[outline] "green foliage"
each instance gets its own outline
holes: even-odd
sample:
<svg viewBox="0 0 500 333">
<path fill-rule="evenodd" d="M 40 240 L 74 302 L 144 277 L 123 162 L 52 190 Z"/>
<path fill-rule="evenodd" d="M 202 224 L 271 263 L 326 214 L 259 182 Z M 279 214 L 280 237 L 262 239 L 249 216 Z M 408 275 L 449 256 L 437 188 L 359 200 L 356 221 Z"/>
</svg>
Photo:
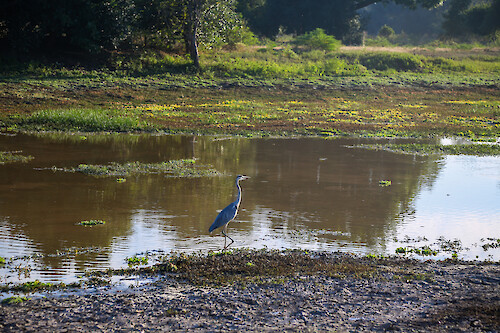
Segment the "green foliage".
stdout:
<svg viewBox="0 0 500 333">
<path fill-rule="evenodd" d="M 146 257 L 142 257 L 135 256 L 127 258 L 126 257 L 127 264 L 130 266 L 143 265 L 147 265 L 149 261 L 150 260 Z"/>
<path fill-rule="evenodd" d="M 447 34 L 451 36 L 466 36 L 471 34 L 484 35 L 490 35 L 495 33 L 500 27 L 500 0 L 487 1 L 459 0 L 452 0 L 448 11 L 445 16 L 445 21 L 443 26 Z"/>
<path fill-rule="evenodd" d="M 389 26 L 387 25 L 383 25 L 378 32 L 378 36 L 386 38 L 389 38 L 395 35 L 395 31 Z"/>
<path fill-rule="evenodd" d="M 318 50 L 333 51 L 341 47 L 341 42 L 335 39 L 334 36 L 327 35 L 323 29 L 319 28 L 314 30 L 309 32 L 308 32 L 303 35 L 297 37 L 295 41 L 296 45 L 304 46 L 309 49 Z"/>
<path fill-rule="evenodd" d="M 2 257 L 0 257 L 0 266 L 5 265 L 6 261 L 6 259 Z"/>
</svg>

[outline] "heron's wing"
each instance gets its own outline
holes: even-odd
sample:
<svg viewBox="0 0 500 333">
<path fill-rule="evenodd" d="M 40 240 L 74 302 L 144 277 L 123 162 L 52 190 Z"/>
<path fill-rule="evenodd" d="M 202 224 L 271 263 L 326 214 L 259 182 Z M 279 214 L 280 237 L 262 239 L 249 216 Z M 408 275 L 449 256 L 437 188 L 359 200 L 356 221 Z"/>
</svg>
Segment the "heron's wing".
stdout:
<svg viewBox="0 0 500 333">
<path fill-rule="evenodd" d="M 237 210 L 237 203 L 233 202 L 226 207 L 220 212 L 211 226 L 210 225 L 209 232 L 210 232 L 226 224 L 230 221 L 236 216 Z"/>
</svg>

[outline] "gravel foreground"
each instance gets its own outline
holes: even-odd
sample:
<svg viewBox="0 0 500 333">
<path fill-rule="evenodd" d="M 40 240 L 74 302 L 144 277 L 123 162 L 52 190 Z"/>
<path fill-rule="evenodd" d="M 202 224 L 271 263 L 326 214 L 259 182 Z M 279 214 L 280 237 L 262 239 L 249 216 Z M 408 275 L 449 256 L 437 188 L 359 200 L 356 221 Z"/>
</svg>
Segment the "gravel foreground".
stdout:
<svg viewBox="0 0 500 333">
<path fill-rule="evenodd" d="M 218 286 L 218 282 L 195 283 L 164 272 L 146 284 L 120 290 L 113 288 L 84 289 L 58 296 L 49 293 L 46 298 L 40 298 L 13 305 L 0 304 L 0 332 L 168 332 L 172 331 L 207 332 L 227 331 L 236 332 L 356 332 L 364 331 L 443 332 L 498 332 L 500 328 L 500 264 L 492 263 L 452 262 L 431 261 L 423 262 L 395 258 L 382 260 L 350 257 L 348 265 L 360 265 L 350 273 L 334 274 L 323 271 L 310 272 L 297 268 L 286 276 L 258 276 Z M 203 265 L 211 265 L 222 274 L 230 274 L 220 263 L 226 263 L 224 256 L 206 261 Z M 328 256 L 322 259 L 313 259 L 315 265 L 338 264 L 338 256 Z M 358 274 L 362 267 L 373 268 L 376 274 Z M 268 266 L 274 265 L 273 260 L 266 257 Z M 247 255 L 242 259 L 248 263 L 252 258 Z M 237 276 L 249 276 L 240 270 Z M 197 263 L 192 263 L 195 272 Z"/>
</svg>

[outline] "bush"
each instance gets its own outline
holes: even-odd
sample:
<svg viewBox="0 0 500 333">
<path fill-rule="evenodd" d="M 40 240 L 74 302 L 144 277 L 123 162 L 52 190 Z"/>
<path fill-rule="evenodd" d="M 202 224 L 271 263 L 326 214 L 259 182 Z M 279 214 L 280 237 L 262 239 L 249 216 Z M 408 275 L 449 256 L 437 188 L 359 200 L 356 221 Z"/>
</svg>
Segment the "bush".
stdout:
<svg viewBox="0 0 500 333">
<path fill-rule="evenodd" d="M 332 51 L 337 49 L 341 47 L 341 42 L 335 39 L 334 36 L 327 35 L 322 28 L 318 28 L 305 34 L 299 36 L 295 39 L 295 43 L 298 45 L 304 46 L 312 50 L 313 49 L 319 50 Z"/>
<path fill-rule="evenodd" d="M 389 38 L 395 35 L 395 31 L 389 26 L 387 25 L 383 25 L 378 32 L 378 36 L 386 38 Z"/>
</svg>

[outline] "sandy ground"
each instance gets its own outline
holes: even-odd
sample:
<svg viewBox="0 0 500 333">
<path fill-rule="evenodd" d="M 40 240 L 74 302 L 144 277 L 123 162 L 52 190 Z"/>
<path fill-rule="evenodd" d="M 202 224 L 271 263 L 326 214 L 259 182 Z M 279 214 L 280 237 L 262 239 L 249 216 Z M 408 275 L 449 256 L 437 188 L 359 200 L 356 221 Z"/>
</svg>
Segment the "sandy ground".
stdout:
<svg viewBox="0 0 500 333">
<path fill-rule="evenodd" d="M 405 268 L 413 272 L 407 277 L 398 273 L 403 265 L 396 260 L 377 263 L 376 268 L 379 273 L 375 279 L 351 275 L 339 276 L 329 276 L 325 274 L 298 274 L 285 278 L 246 283 L 234 283 L 221 287 L 215 283 L 201 284 L 188 282 L 168 274 L 157 275 L 153 282 L 122 289 L 108 287 L 70 292 L 57 296 L 49 294 L 44 298 L 33 299 L 16 305 L 1 304 L 0 309 L 0 332 L 166 332 L 170 331 L 209 332 L 225 331 L 236 332 L 351 332 L 367 331 L 442 332 L 498 332 L 500 328 L 500 265 L 483 263 L 419 262 L 404 262 Z"/>
</svg>

